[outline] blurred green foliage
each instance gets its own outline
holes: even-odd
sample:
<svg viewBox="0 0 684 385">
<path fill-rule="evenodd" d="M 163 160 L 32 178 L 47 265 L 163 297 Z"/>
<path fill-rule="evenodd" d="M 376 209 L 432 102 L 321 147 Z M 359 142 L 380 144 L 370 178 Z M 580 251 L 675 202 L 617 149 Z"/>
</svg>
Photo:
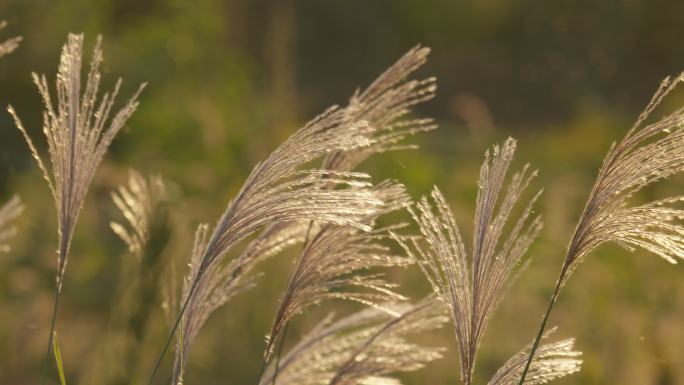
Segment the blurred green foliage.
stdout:
<svg viewBox="0 0 684 385">
<path fill-rule="evenodd" d="M 181 272 L 187 262 L 193 224 L 216 219 L 253 165 L 305 121 L 332 104 L 345 102 L 357 86 L 364 85 L 417 42 L 432 47 L 431 61 L 420 73 L 439 77 L 439 97 L 418 111 L 438 118 L 440 130 L 415 138 L 422 150 L 381 155 L 363 166 L 377 178 L 398 178 L 417 197 L 436 183 L 447 195 L 466 235 L 469 231 L 476 190 L 477 169 L 487 146 L 512 134 L 520 140 L 517 164 L 530 162 L 542 172 L 537 184 L 546 190 L 538 210 L 545 215 L 546 229 L 531 251 L 533 262 L 517 283 L 486 334 L 477 377 L 482 383 L 507 357 L 532 338 L 559 267 L 568 239 L 600 163 L 611 142 L 624 134 L 661 79 L 684 68 L 684 46 L 678 42 L 684 27 L 684 2 L 667 0 L 551 1 L 513 0 L 415 1 L 163 0 L 4 0 L 0 5 L 0 17 L 10 22 L 2 36 L 23 35 L 24 41 L 16 52 L 0 60 L 0 105 L 13 104 L 32 133 L 38 136 L 41 125 L 41 105 L 29 72 L 55 74 L 60 48 L 69 32 L 84 32 L 91 46 L 97 34 L 104 35 L 105 83 L 112 85 L 118 75 L 124 78 L 124 95 L 148 81 L 139 109 L 114 144 L 91 189 L 76 232 L 58 326 L 67 382 L 75 384 L 101 383 L 93 373 L 95 354 L 105 342 L 122 270 L 133 260 L 107 226 L 119 218 L 108 191 L 125 181 L 128 167 L 161 174 L 173 184 L 169 214 L 176 226 L 172 251 Z M 604 246 L 579 270 L 565 290 L 551 322 L 560 325 L 561 336 L 575 335 L 586 362 L 581 373 L 556 382 L 560 384 L 684 384 L 684 272 L 652 256 Z M 0 196 L 3 201 L 17 191 L 28 205 L 10 254 L 0 256 L 0 384 L 36 384 L 47 335 L 56 259 L 55 216 L 48 190 L 7 113 L 0 114 Z M 266 276 L 257 288 L 231 301 L 211 319 L 195 346 L 186 379 L 186 384 L 256 383 L 266 333 L 290 266 L 291 253 L 263 265 Z M 425 336 L 426 343 L 449 344 L 448 357 L 406 378 L 406 384 L 456 384 L 458 371 L 451 329 Z M 142 345 L 139 362 L 107 362 L 135 379 L 146 376 L 167 324 L 161 311 L 156 311 L 157 326 Z M 416 270 L 393 272 L 394 279 L 404 284 L 404 292 L 416 298 L 428 288 Z M 680 179 L 651 188 L 648 193 L 660 197 L 684 187 Z M 300 317 L 293 330 L 305 331 L 328 306 Z M 679 107 L 684 100 L 680 92 L 667 100 L 667 108 Z"/>
</svg>

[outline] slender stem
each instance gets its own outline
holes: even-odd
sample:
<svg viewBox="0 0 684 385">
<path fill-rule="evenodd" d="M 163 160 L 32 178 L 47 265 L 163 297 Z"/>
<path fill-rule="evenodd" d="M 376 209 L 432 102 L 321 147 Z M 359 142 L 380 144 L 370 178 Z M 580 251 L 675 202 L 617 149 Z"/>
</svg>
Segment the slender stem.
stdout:
<svg viewBox="0 0 684 385">
<path fill-rule="evenodd" d="M 276 385 L 276 381 L 278 373 L 280 362 L 281 356 L 287 335 L 288 331 L 289 323 L 287 323 L 284 328 L 280 343 L 276 357 L 273 379 L 272 380 L 272 385 Z"/>
<path fill-rule="evenodd" d="M 61 295 L 61 289 L 58 287 L 55 292 L 55 297 L 54 297 L 52 317 L 51 321 L 50 332 L 48 340 L 47 349 L 43 367 L 42 374 L 41 385 L 45 384 L 46 377 L 48 364 L 53 340 L 54 330 L 55 332 L 57 314 L 59 302 Z"/>
<path fill-rule="evenodd" d="M 267 361 L 264 359 L 263 358 L 261 368 L 259 374 L 257 382 L 257 385 L 260 385 L 261 383 L 261 379 L 263 376 L 264 375 L 267 364 Z"/>
<path fill-rule="evenodd" d="M 198 274 L 192 285 L 187 297 L 177 317 L 173 327 L 161 352 L 156 362 L 153 370 L 148 381 L 148 385 L 152 384 L 161 365 L 163 359 L 170 346 L 176 331 L 178 328 L 182 319 L 186 309 L 197 287 L 199 282 L 199 278 L 200 274 Z"/>
<path fill-rule="evenodd" d="M 561 286 L 567 272 L 567 264 L 564 264 L 558 279 L 553 293 L 550 299 L 546 312 L 544 316 L 532 347 L 524 369 L 520 378 L 519 385 L 523 385 L 527 374 L 542 338 L 550 315 L 559 295 Z"/>
</svg>

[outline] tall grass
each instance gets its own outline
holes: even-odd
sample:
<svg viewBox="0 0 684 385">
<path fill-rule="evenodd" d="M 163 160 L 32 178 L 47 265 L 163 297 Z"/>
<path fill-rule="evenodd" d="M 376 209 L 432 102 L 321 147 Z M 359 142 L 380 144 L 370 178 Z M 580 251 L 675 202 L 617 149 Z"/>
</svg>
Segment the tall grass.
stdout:
<svg viewBox="0 0 684 385">
<path fill-rule="evenodd" d="M 43 100 L 45 111 L 43 115 L 43 132 L 47 140 L 51 169 L 45 164 L 18 116 L 10 105 L 8 110 L 25 139 L 47 182 L 56 208 L 59 240 L 57 260 L 56 285 L 51 324 L 45 361 L 47 365 L 56 324 L 60 298 L 73 234 L 88 188 L 97 169 L 114 138 L 138 106 L 137 98 L 144 86 L 140 88 L 126 104 L 109 120 L 121 83 L 119 79 L 112 93 L 107 93 L 97 102 L 101 74 L 99 68 L 102 61 L 101 40 L 98 36 L 93 53 L 83 93 L 81 93 L 81 65 L 83 46 L 83 35 L 70 34 L 62 50 L 56 81 L 57 96 L 56 105 L 52 101 L 46 76 L 33 73 L 33 79 Z M 45 382 L 45 373 L 41 382 Z"/>
<path fill-rule="evenodd" d="M 451 324 L 454 333 L 460 379 L 464 385 L 476 384 L 476 362 L 487 327 L 518 273 L 530 262 L 525 254 L 543 227 L 533 208 L 541 193 L 528 193 L 537 173 L 527 166 L 509 176 L 517 144 L 511 137 L 487 150 L 480 170 L 471 243 L 464 240 L 444 194 L 437 188 L 414 202 L 402 184 L 393 180 L 378 181 L 354 169 L 371 156 L 390 150 L 415 149 L 409 137 L 436 129 L 433 119 L 414 117 L 413 107 L 435 97 L 436 78 L 413 79 L 414 72 L 427 62 L 428 48 L 417 46 L 400 58 L 367 87 L 354 93 L 345 106 L 332 106 L 294 133 L 253 169 L 214 225 L 198 224 L 191 249 L 184 252 L 188 269 L 178 290 L 175 284 L 175 263 L 163 252 L 182 228 L 174 227 L 166 185 L 160 176 L 145 177 L 131 170 L 128 183 L 112 192 L 112 199 L 124 220 L 110 222 L 111 230 L 124 242 L 131 257 L 123 273 L 107 335 L 100 340 L 104 348 L 98 359 L 127 363 L 109 372 L 94 364 L 89 375 L 94 383 L 126 383 L 126 371 L 148 351 L 145 340 L 150 324 L 165 323 L 154 309 L 158 306 L 166 309 L 169 331 L 146 381 L 155 384 L 169 348 L 174 350 L 172 366 L 164 378 L 173 385 L 182 384 L 194 344 L 208 319 L 233 297 L 259 284 L 261 275 L 255 272 L 258 265 L 288 248 L 300 245 L 278 304 L 264 348 L 261 372 L 253 381 L 258 385 L 342 385 L 399 384 L 396 373 L 420 370 L 446 354 L 446 349 L 412 342 L 409 336 Z M 600 244 L 614 241 L 630 251 L 642 247 L 672 263 L 684 256 L 684 229 L 677 221 L 684 218 L 681 195 L 634 205 L 630 198 L 641 189 L 684 170 L 684 108 L 652 123 L 647 123 L 652 112 L 683 77 L 666 79 L 625 137 L 610 148 L 576 228 L 541 325 L 535 338 L 489 376 L 489 385 L 542 384 L 580 371 L 582 363 L 573 338 L 551 341 L 546 325 L 561 289 L 579 263 Z M 63 48 L 56 78 L 56 98 L 54 102 L 45 76 L 32 75 L 44 103 L 43 126 L 50 161 L 44 161 L 14 109 L 8 108 L 47 182 L 56 208 L 58 243 L 55 296 L 42 381 L 46 381 L 49 352 L 54 351 L 60 382 L 67 383 L 61 352 L 55 340 L 60 297 L 76 224 L 93 178 L 113 139 L 137 108 L 142 85 L 117 113 L 112 113 L 121 82 L 117 81 L 113 91 L 99 98 L 101 41 L 98 37 L 82 91 L 83 35 L 70 34 Z M 294 342 L 287 343 L 289 322 L 312 306 L 342 299 L 362 304 L 362 310 L 340 317 L 330 313 Z M 395 268 L 411 268 L 417 264 L 433 294 L 414 302 L 401 293 L 401 286 L 382 273 Z M 17 196 L 0 208 L 0 251 L 9 252 L 14 223 L 24 207 Z M 0 57 L 17 47 L 19 37 L 0 44 Z M 392 221 L 402 211 L 418 225 L 416 233 L 408 223 Z"/>
<path fill-rule="evenodd" d="M 523 384 L 540 342 L 548 320 L 562 288 L 578 265 L 598 246 L 607 242 L 614 242 L 631 252 L 638 247 L 659 256 L 672 264 L 684 257 L 684 227 L 676 221 L 684 219 L 684 211 L 676 206 L 684 200 L 684 196 L 673 196 L 638 205 L 630 204 L 635 193 L 647 186 L 684 171 L 684 107 L 651 123 L 647 123 L 651 115 L 664 99 L 684 78 L 683 73 L 673 79 L 669 77 L 664 80 L 644 110 L 622 140 L 610 148 L 597 177 L 575 231 L 572 237 L 552 295 L 519 382 Z"/>
</svg>

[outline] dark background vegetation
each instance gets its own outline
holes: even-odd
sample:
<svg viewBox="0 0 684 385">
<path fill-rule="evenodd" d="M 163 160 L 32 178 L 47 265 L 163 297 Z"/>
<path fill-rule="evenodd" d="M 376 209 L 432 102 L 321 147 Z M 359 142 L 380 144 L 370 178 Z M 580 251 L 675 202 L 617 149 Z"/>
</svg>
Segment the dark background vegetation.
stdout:
<svg viewBox="0 0 684 385">
<path fill-rule="evenodd" d="M 440 129 L 416 139 L 422 150 L 378 155 L 362 167 L 378 178 L 397 178 L 417 197 L 437 183 L 449 199 L 465 233 L 469 235 L 476 188 L 477 171 L 486 147 L 511 135 L 519 139 L 518 166 L 528 161 L 541 170 L 537 185 L 546 189 L 538 211 L 545 215 L 546 229 L 529 254 L 533 259 L 498 312 L 485 337 L 477 378 L 482 384 L 506 358 L 532 339 L 576 220 L 601 161 L 611 142 L 622 137 L 663 77 L 684 69 L 684 2 L 668 0 L 550 1 L 515 0 L 441 1 L 146 0 L 92 1 L 5 0 L 0 5 L 0 16 L 10 23 L 1 36 L 23 35 L 24 41 L 16 52 L 0 61 L 0 105 L 13 104 L 32 133 L 39 135 L 41 104 L 29 72 L 55 74 L 59 52 L 68 32 L 85 32 L 88 51 L 99 33 L 104 36 L 105 84 L 111 86 L 118 75 L 124 78 L 124 96 L 144 81 L 149 82 L 139 109 L 113 145 L 91 188 L 75 236 L 58 326 L 69 384 L 100 384 L 93 368 L 123 363 L 95 361 L 107 330 L 123 264 L 134 263 L 122 244 L 108 229 L 108 221 L 121 219 L 109 198 L 109 191 L 126 180 L 127 168 L 162 174 L 171 184 L 172 200 L 169 209 L 177 229 L 170 249 L 181 271 L 187 262 L 193 224 L 215 221 L 252 166 L 304 122 L 332 104 L 345 102 L 357 86 L 365 85 L 409 48 L 420 43 L 434 48 L 429 62 L 419 74 L 439 77 L 438 97 L 418 111 L 437 118 Z M 551 322 L 560 326 L 560 336 L 575 336 L 586 360 L 582 373 L 562 379 L 558 384 L 684 384 L 684 270 L 642 252 L 632 254 L 614 247 L 602 247 L 579 269 L 566 288 Z M 36 384 L 45 347 L 54 282 L 56 235 L 55 213 L 48 190 L 8 114 L 0 113 L 0 199 L 20 192 L 27 206 L 12 253 L 0 256 L 0 384 Z M 186 384 L 255 384 L 266 334 L 293 255 L 285 254 L 261 267 L 267 274 L 258 287 L 232 301 L 212 318 L 194 347 Z M 427 343 L 449 345 L 447 357 L 406 378 L 406 384 L 458 384 L 456 349 L 451 328 L 424 337 Z M 146 360 L 124 364 L 132 379 L 146 376 L 167 324 L 160 310 L 151 315 L 157 324 L 144 344 Z M 403 292 L 417 298 L 429 288 L 413 269 L 391 273 L 404 286 Z M 647 195 L 677 194 L 684 184 L 679 178 L 648 190 Z M 298 318 L 295 331 L 305 331 L 329 305 Z M 684 102 L 681 92 L 666 100 L 670 111 Z"/>
</svg>

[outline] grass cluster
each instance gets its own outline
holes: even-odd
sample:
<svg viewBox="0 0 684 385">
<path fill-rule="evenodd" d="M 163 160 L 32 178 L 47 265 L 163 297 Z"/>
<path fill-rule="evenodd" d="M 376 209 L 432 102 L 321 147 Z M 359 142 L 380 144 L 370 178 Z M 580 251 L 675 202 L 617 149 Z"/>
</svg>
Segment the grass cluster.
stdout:
<svg viewBox="0 0 684 385">
<path fill-rule="evenodd" d="M 162 383 L 182 384 L 193 347 L 207 321 L 233 298 L 263 282 L 258 265 L 288 249 L 297 251 L 264 345 L 261 369 L 253 383 L 261 385 L 343 385 L 398 384 L 397 373 L 429 369 L 429 364 L 447 354 L 443 347 L 414 342 L 413 335 L 449 325 L 453 328 L 461 383 L 476 384 L 476 360 L 488 325 L 520 270 L 528 264 L 527 251 L 543 227 L 542 217 L 534 212 L 541 191 L 529 193 L 537 172 L 527 165 L 509 174 L 517 144 L 511 137 L 487 150 L 480 170 L 471 241 L 464 239 L 442 191 L 435 186 L 429 195 L 414 200 L 400 180 L 377 180 L 356 168 L 370 157 L 388 151 L 415 149 L 410 138 L 437 128 L 432 119 L 416 116 L 412 108 L 435 97 L 436 78 L 414 79 L 414 73 L 426 62 L 430 49 L 418 46 L 410 50 L 364 89 L 357 90 L 345 105 L 330 107 L 294 133 L 253 168 L 237 193 L 229 200 L 214 225 L 198 224 L 192 245 L 175 245 L 173 234 L 178 232 L 164 178 L 131 171 L 129 182 L 112 192 L 112 199 L 124 220 L 110 223 L 112 231 L 125 243 L 132 257 L 122 273 L 108 333 L 98 343 L 107 348 L 98 353 L 99 362 L 120 364 L 90 367 L 95 383 L 124 383 L 128 371 L 151 350 L 146 338 L 153 325 L 167 327 L 167 336 L 149 370 L 148 385 Z M 488 385 L 541 384 L 581 371 L 582 361 L 572 338 L 552 340 L 547 323 L 561 291 L 577 266 L 603 243 L 615 243 L 630 251 L 641 248 L 673 263 L 684 256 L 683 195 L 638 202 L 636 192 L 684 171 L 684 107 L 655 120 L 650 115 L 684 77 L 680 76 L 663 82 L 628 133 L 609 149 L 568 246 L 552 295 L 538 331 L 530 331 L 530 341 L 489 376 Z M 70 33 L 61 54 L 53 92 L 46 76 L 32 75 L 44 104 L 43 129 L 48 155 L 42 155 L 13 107 L 8 108 L 47 182 L 56 208 L 58 241 L 53 310 L 48 333 L 43 383 L 52 377 L 67 384 L 58 337 L 60 298 L 66 284 L 71 242 L 92 181 L 113 140 L 139 105 L 144 84 L 120 107 L 116 107 L 121 80 L 112 91 L 100 95 L 102 52 L 98 37 L 88 68 L 83 70 L 84 36 Z M 339 300 L 362 304 L 362 310 L 341 316 L 328 314 L 299 337 L 288 333 L 290 322 L 316 305 Z M 433 293 L 423 298 L 408 298 L 385 272 L 400 268 L 421 270 Z M 15 221 L 25 205 L 16 196 L 0 208 L 0 251 L 9 252 Z M 22 40 L 16 37 L 0 45 L 0 56 L 11 52 Z M 182 251 L 180 258 L 172 258 L 163 251 L 172 245 Z M 165 318 L 153 309 L 164 308 Z"/>
</svg>

